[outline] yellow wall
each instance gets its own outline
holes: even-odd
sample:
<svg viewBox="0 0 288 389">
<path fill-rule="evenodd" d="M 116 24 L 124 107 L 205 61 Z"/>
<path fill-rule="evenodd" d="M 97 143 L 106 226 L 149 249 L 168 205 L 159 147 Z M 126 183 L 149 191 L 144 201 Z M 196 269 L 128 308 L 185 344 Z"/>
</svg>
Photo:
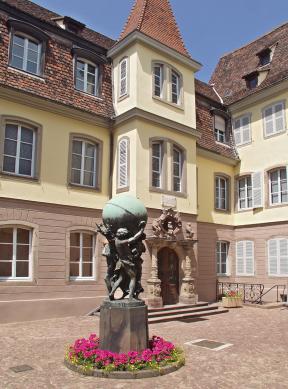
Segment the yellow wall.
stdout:
<svg viewBox="0 0 288 389">
<path fill-rule="evenodd" d="M 158 137 L 167 139 L 177 143 L 186 150 L 187 162 L 187 196 L 186 198 L 167 192 L 167 195 L 175 196 L 177 199 L 177 209 L 181 212 L 195 214 L 197 213 L 196 194 L 196 140 L 191 136 L 179 133 L 142 120 L 134 120 L 133 122 L 125 124 L 117 129 L 115 133 L 115 149 L 120 138 L 124 135 L 129 137 L 130 141 L 130 193 L 136 195 L 143 201 L 146 207 L 151 208 L 162 209 L 162 198 L 163 194 L 155 192 L 149 190 L 150 182 L 150 157 L 149 142 L 150 138 Z M 168 187 L 171 188 L 172 172 L 172 163 L 171 158 L 168 158 L 167 165 Z M 116 159 L 115 157 L 114 179 L 113 192 L 116 193 Z"/>
<path fill-rule="evenodd" d="M 138 43 L 131 46 L 123 51 L 114 58 L 113 63 L 114 69 L 113 73 L 114 95 L 114 102 L 117 115 L 121 114 L 132 108 L 136 107 L 185 125 L 196 128 L 195 101 L 195 97 L 194 74 L 190 67 L 186 66 L 179 62 L 166 56 L 143 44 Z M 165 63 L 175 68 L 183 77 L 183 107 L 177 107 L 173 104 L 153 98 L 153 86 L 152 67 L 153 61 L 157 61 Z M 129 59 L 129 94 L 127 98 L 118 99 L 119 91 L 119 63 L 126 55 Z"/>
<path fill-rule="evenodd" d="M 59 115 L 0 99 L 0 115 L 6 115 L 17 116 L 25 119 L 30 120 L 42 125 L 42 148 L 40 178 L 39 182 L 14 177 L 0 176 L 0 196 L 5 197 L 75 206 L 94 208 L 102 208 L 108 198 L 109 192 L 109 130 Z M 95 137 L 103 142 L 102 181 L 102 194 L 90 189 L 67 188 L 68 173 L 69 133 L 78 133 Z"/>
<path fill-rule="evenodd" d="M 205 222 L 221 224 L 233 225 L 234 186 L 233 179 L 234 168 L 233 167 L 217 161 L 197 155 L 198 179 L 198 222 Z M 214 211 L 215 197 L 215 173 L 222 173 L 231 177 L 231 185 L 230 189 L 231 197 L 231 213 L 218 211 Z"/>
<path fill-rule="evenodd" d="M 233 119 L 248 113 L 251 113 L 251 125 L 252 143 L 238 147 L 238 151 L 241 161 L 234 174 L 242 174 L 268 170 L 273 167 L 280 165 L 286 166 L 288 163 L 288 142 L 287 131 L 277 135 L 264 139 L 264 133 L 262 115 L 262 110 L 267 106 L 284 100 L 286 108 L 286 129 L 288 122 L 288 112 L 287 105 L 288 93 L 284 93 L 272 98 L 268 98 L 250 106 L 244 110 L 233 112 Z M 239 225 L 257 223 L 285 220 L 288 218 L 288 207 L 277 207 L 265 208 L 252 211 L 242 211 L 235 213 L 235 224 Z M 267 191 L 268 183 L 267 180 L 264 184 L 265 194 Z"/>
</svg>

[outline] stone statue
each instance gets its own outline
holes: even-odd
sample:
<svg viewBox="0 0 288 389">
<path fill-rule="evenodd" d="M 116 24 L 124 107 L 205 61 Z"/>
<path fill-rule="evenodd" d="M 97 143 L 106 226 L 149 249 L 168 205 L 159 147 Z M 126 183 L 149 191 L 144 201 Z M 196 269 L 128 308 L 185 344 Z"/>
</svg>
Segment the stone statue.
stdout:
<svg viewBox="0 0 288 389">
<path fill-rule="evenodd" d="M 154 237 L 170 240 L 176 240 L 178 236 L 182 230 L 182 223 L 181 218 L 179 212 L 175 212 L 172 208 L 168 209 L 163 209 L 160 217 L 153 220 L 152 224 L 152 228 Z"/>
<path fill-rule="evenodd" d="M 186 225 L 185 231 L 186 233 L 186 239 L 189 240 L 193 240 L 194 234 L 192 223 L 188 222 Z"/>
<path fill-rule="evenodd" d="M 144 231 L 147 221 L 147 212 L 145 207 L 141 208 L 141 203 L 136 198 L 137 213 L 133 208 L 133 203 L 124 203 L 127 208 L 121 203 L 115 203 L 115 201 L 123 201 L 124 197 L 110 200 L 114 202 L 108 204 L 108 211 L 104 208 L 103 215 L 104 224 L 97 226 L 97 231 L 103 235 L 107 241 L 101 254 L 106 257 L 107 263 L 107 273 L 105 278 L 105 282 L 108 290 L 110 300 L 114 300 L 115 293 L 119 287 L 123 293 L 122 299 L 128 295 L 130 300 L 139 299 L 139 294 L 143 292 L 144 290 L 141 284 L 142 270 L 142 265 L 143 261 L 141 257 L 146 250 L 143 242 L 146 238 Z M 119 207 L 122 213 L 117 217 L 114 215 L 119 211 Z M 110 206 L 115 206 L 115 212 L 111 212 L 113 208 Z"/>
</svg>

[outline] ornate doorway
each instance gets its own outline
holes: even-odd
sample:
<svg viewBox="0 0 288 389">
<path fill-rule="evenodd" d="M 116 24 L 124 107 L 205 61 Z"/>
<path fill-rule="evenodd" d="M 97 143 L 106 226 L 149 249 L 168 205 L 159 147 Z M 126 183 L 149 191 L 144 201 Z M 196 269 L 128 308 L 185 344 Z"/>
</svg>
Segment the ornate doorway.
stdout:
<svg viewBox="0 0 288 389">
<path fill-rule="evenodd" d="M 165 247 L 159 251 L 158 256 L 158 262 L 159 260 L 158 269 L 159 278 L 161 281 L 161 294 L 163 301 L 163 305 L 171 305 L 179 303 L 179 259 L 175 251 L 167 247 Z"/>
</svg>

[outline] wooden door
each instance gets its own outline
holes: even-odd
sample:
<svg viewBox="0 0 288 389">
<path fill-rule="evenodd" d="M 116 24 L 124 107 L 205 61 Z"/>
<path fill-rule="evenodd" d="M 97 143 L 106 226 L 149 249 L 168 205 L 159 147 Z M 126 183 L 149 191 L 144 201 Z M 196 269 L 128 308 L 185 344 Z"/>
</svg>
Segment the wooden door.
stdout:
<svg viewBox="0 0 288 389">
<path fill-rule="evenodd" d="M 171 305 L 179 303 L 179 261 L 177 256 L 175 252 L 168 248 L 164 248 L 158 252 L 158 270 L 159 278 L 161 281 L 161 295 L 163 299 L 163 305 Z"/>
</svg>

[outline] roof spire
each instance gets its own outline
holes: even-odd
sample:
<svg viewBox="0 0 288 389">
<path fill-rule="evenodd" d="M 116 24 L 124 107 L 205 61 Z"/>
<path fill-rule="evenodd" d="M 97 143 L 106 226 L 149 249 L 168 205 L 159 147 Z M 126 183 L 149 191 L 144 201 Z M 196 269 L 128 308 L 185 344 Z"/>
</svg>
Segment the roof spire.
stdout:
<svg viewBox="0 0 288 389">
<path fill-rule="evenodd" d="M 185 46 L 171 7 L 169 0 L 136 0 L 119 39 L 120 41 L 134 31 L 138 31 L 146 35 L 175 50 L 185 56 L 190 58 L 190 55 Z"/>
</svg>

